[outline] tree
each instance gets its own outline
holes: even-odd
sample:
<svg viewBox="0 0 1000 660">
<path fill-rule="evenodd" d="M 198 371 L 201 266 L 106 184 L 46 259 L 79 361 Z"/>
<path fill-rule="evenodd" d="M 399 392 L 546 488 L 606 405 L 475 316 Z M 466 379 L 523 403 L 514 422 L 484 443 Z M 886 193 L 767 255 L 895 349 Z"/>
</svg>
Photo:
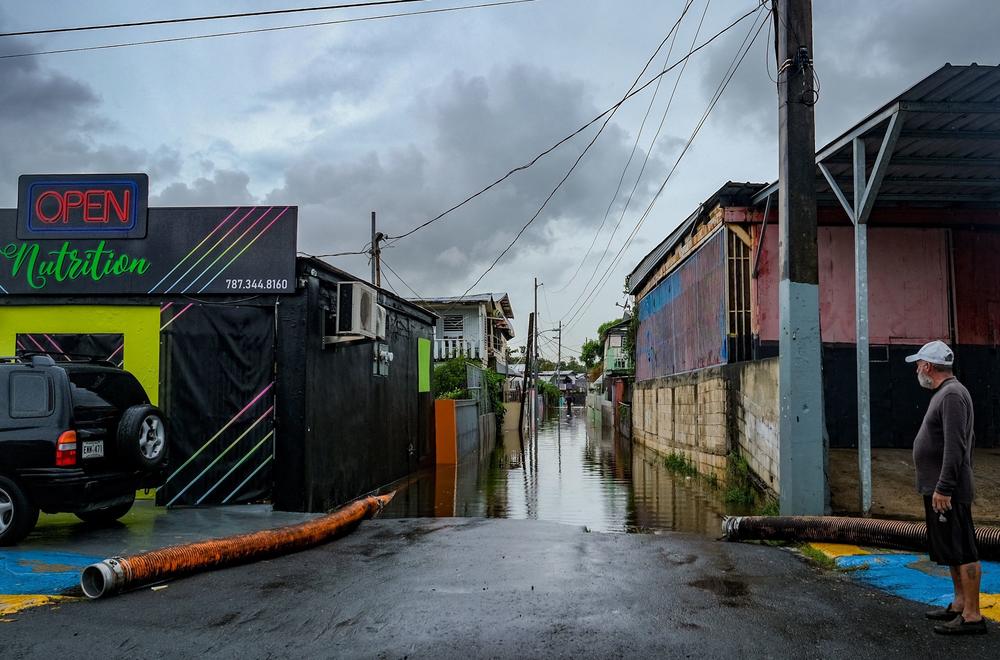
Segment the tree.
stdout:
<svg viewBox="0 0 1000 660">
<path fill-rule="evenodd" d="M 603 342 L 605 334 L 609 328 L 622 322 L 623 319 L 613 319 L 604 323 L 599 326 L 598 333 L 599 341 Z"/>
<path fill-rule="evenodd" d="M 581 353 L 580 358 L 584 365 L 588 370 L 592 368 L 603 359 L 602 350 L 602 345 L 599 341 L 587 339 L 581 347 Z"/>
</svg>

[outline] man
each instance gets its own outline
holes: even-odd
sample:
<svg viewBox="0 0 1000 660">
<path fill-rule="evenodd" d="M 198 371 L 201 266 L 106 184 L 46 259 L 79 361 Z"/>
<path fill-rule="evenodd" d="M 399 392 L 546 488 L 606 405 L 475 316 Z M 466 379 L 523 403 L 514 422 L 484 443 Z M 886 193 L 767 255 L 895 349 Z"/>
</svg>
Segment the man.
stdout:
<svg viewBox="0 0 1000 660">
<path fill-rule="evenodd" d="M 917 353 L 906 358 L 907 363 L 916 363 L 916 371 L 919 384 L 934 393 L 913 446 L 913 457 L 916 470 L 917 489 L 924 497 L 930 560 L 949 567 L 954 587 L 954 598 L 948 606 L 926 613 L 929 619 L 947 622 L 934 627 L 934 632 L 942 634 L 986 634 L 987 628 L 979 609 L 981 567 L 979 561 L 971 512 L 974 490 L 972 467 L 972 451 L 974 444 L 974 417 L 972 400 L 968 391 L 953 375 L 954 352 L 942 341 L 933 341 L 923 346 Z"/>
</svg>

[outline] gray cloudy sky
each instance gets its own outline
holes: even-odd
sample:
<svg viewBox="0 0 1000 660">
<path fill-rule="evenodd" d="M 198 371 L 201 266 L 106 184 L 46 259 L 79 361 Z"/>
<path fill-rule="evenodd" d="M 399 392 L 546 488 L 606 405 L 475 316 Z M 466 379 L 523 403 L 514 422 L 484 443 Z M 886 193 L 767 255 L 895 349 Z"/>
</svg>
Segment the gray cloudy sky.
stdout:
<svg viewBox="0 0 1000 660">
<path fill-rule="evenodd" d="M 299 249 L 313 254 L 360 250 L 368 240 L 370 210 L 378 210 L 381 230 L 395 235 L 446 209 L 572 131 L 620 98 L 679 15 L 685 0 L 540 0 L 530 4 L 207 40 L 0 61 L 0 205 L 15 206 L 17 174 L 35 172 L 147 171 L 155 205 L 218 205 L 280 202 L 300 206 Z M 750 19 L 690 59 L 658 141 L 649 146 L 678 73 L 665 76 L 620 193 L 614 196 L 653 88 L 624 105 L 576 171 L 503 261 L 476 289 L 510 292 L 520 341 L 525 337 L 533 276 L 545 283 L 538 300 L 544 328 L 571 318 L 591 273 L 601 275 L 680 153 L 750 25 Z M 1000 3 L 995 0 L 815 0 L 815 65 L 823 86 L 817 110 L 817 142 L 823 143 L 946 62 L 998 64 Z M 623 277 L 645 253 L 726 180 L 769 181 L 776 173 L 776 95 L 766 71 L 766 27 L 618 266 L 565 334 L 565 343 L 576 350 L 601 322 L 619 315 Z M 450 216 L 385 250 L 387 263 L 421 295 L 461 295 L 529 219 L 594 134 L 591 130 Z M 0 25 L 4 31 L 320 4 L 302 0 L 47 1 L 2 3 Z M 408 11 L 410 6 L 0 41 L 1 54 Z M 707 8 L 699 43 L 757 4 L 756 0 L 713 0 Z M 707 0 L 695 0 L 681 27 L 671 63 L 687 52 Z M 364 257 L 333 259 L 334 264 L 358 274 L 370 272 Z M 570 282 L 610 205 L 611 213 L 579 275 Z M 652 152 L 631 204 L 624 208 L 647 150 Z M 619 218 L 624 218 L 602 266 L 597 263 Z M 390 273 L 388 279 L 402 295 L 410 295 Z M 463 4 L 452 0 L 427 2 L 436 7 Z"/>
</svg>

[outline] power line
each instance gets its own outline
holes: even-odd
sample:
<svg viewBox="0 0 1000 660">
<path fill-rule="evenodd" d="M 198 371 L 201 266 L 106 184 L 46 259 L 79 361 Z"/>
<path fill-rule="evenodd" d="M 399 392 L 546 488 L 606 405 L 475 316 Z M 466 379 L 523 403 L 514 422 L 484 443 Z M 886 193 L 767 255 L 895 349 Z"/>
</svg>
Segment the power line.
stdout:
<svg viewBox="0 0 1000 660">
<path fill-rule="evenodd" d="M 257 17 L 356 8 L 422 2 L 427 0 L 376 0 L 376 1 L 298 8 L 283 9 L 215 15 L 152 20 L 133 22 L 29 30 L 16 32 L 0 33 L 0 38 L 101 30 L 120 28 L 127 28 L 220 20 Z"/>
<path fill-rule="evenodd" d="M 613 230 L 610 235 L 600 258 L 595 265 L 594 269 L 578 296 L 570 306 L 568 311 L 560 320 L 564 320 L 579 302 L 581 297 L 593 281 L 603 262 L 622 222 L 641 181 L 654 147 L 660 136 L 680 83 L 687 66 L 688 60 L 685 60 L 684 64 L 678 74 L 665 107 L 658 127 L 644 158 L 638 174 Z M 689 48 L 693 48 L 700 34 L 711 0 L 708 0 Z"/>
<path fill-rule="evenodd" d="M 519 231 L 514 238 L 494 260 L 491 264 L 459 298 L 459 301 L 466 296 L 472 289 L 476 287 L 479 283 L 499 262 L 509 251 L 528 227 L 538 216 L 538 211 Z M 562 183 L 566 180 L 585 153 L 594 142 L 597 136 L 588 144 L 588 145 L 577 159 L 573 166 L 567 174 L 560 182 L 542 205 L 542 209 Z M 703 47 L 745 18 L 759 11 L 760 5 L 757 8 L 749 12 L 726 28 L 721 32 L 718 33 L 702 46 Z M 647 86 L 674 67 L 669 67 L 652 79 L 643 87 Z M 614 111 L 628 98 L 635 92 L 626 95 L 626 96 L 614 106 Z M 681 61 L 686 61 L 695 52 L 701 48 L 692 50 L 693 51 Z M 673 66 L 679 65 L 682 62 L 680 61 Z"/>
<path fill-rule="evenodd" d="M 648 118 L 657 97 L 660 86 L 663 79 L 659 77 L 636 136 L 632 149 L 623 169 L 619 181 L 599 226 L 590 245 L 573 274 L 566 283 L 556 291 L 557 293 L 566 290 L 576 278 L 590 254 L 605 224 L 623 183 L 629 167 L 637 150 Z M 666 56 L 664 60 L 664 70 L 668 64 L 679 32 L 672 30 L 673 36 Z M 687 0 L 681 15 L 681 20 L 693 4 L 694 0 Z M 706 13 L 711 0 L 706 5 Z M 704 12 L 701 20 L 704 21 Z"/>
<path fill-rule="evenodd" d="M 625 250 L 632 242 L 644 222 L 695 138 L 751 48 L 762 27 L 763 23 L 754 30 L 756 23 L 756 18 L 754 23 L 738 49 L 718 88 L 712 98 L 708 107 L 698 123 L 665 179 L 623 244 L 583 304 L 574 314 L 567 324 L 568 328 L 581 318 L 583 313 L 592 303 L 596 295 L 608 281 L 608 277 L 615 266 L 620 262 Z M 752 34 L 753 38 L 747 46 L 747 41 Z"/>
<path fill-rule="evenodd" d="M 564 327 L 569 328 L 582 317 L 582 313 L 588 308 L 595 298 L 596 293 L 600 291 L 607 282 L 610 272 L 620 261 L 624 251 L 630 244 L 649 215 L 676 169 L 691 145 L 741 64 L 751 49 L 765 22 L 758 26 L 755 19 L 722 80 L 708 107 L 698 123 L 665 179 L 644 211 L 636 225 L 618 252 L 585 302 L 575 313 Z"/>
<path fill-rule="evenodd" d="M 380 263 L 384 266 L 410 291 L 415 295 L 417 299 L 424 299 L 424 297 L 413 289 L 385 260 L 383 257 Z"/>
<path fill-rule="evenodd" d="M 369 250 L 363 250 L 361 251 L 353 251 L 316 255 L 303 252 L 297 253 L 303 256 L 320 259 L 323 258 L 330 258 L 355 255 L 364 255 L 369 254 Z"/>
<path fill-rule="evenodd" d="M 46 55 L 71 53 L 122 48 L 137 46 L 182 42 L 205 39 L 244 35 L 351 23 L 414 16 L 436 14 L 535 2 L 539 0 L 504 0 L 489 3 L 389 14 L 281 26 L 166 38 L 108 44 L 92 46 L 17 53 L 0 55 L 0 60 L 21 58 Z"/>
<path fill-rule="evenodd" d="M 595 287 L 588 296 L 584 304 L 577 311 L 565 327 L 570 327 L 581 318 L 583 313 L 592 303 L 596 295 L 608 281 L 608 277 L 613 268 L 620 262 L 625 250 L 631 243 L 662 193 L 671 177 L 726 88 L 752 47 L 763 26 L 762 22 L 757 28 L 755 34 L 753 25 L 742 43 L 709 105 L 672 168 L 628 237 L 608 267 Z M 749 45 L 745 45 L 751 34 L 755 35 Z"/>
<path fill-rule="evenodd" d="M 642 92 L 660 78 L 666 75 L 696 53 L 709 45 L 728 31 L 759 10 L 760 5 L 744 14 L 693 50 L 684 58 L 655 76 L 639 87 L 633 90 L 617 102 L 569 134 L 541 152 L 525 163 L 515 167 L 493 182 L 446 210 L 400 235 L 385 237 L 394 242 L 407 237 L 441 219 L 487 192 L 518 172 L 528 169 L 540 160 L 602 119 L 606 115 L 615 111 L 629 99 Z"/>
</svg>

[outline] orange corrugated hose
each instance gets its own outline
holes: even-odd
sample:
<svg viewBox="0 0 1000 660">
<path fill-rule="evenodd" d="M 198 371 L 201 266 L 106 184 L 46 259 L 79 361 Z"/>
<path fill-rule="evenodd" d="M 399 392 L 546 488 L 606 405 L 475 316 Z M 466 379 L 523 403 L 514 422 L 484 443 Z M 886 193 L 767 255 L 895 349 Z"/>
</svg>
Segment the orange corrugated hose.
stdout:
<svg viewBox="0 0 1000 660">
<path fill-rule="evenodd" d="M 122 592 L 142 586 L 206 570 L 239 564 L 311 548 L 351 531 L 363 520 L 376 516 L 392 498 L 394 493 L 370 497 L 349 504 L 328 515 L 302 523 L 275 529 L 169 547 L 129 557 L 113 557 L 85 568 L 81 576 L 81 586 L 86 596 L 93 599 Z"/>
</svg>

